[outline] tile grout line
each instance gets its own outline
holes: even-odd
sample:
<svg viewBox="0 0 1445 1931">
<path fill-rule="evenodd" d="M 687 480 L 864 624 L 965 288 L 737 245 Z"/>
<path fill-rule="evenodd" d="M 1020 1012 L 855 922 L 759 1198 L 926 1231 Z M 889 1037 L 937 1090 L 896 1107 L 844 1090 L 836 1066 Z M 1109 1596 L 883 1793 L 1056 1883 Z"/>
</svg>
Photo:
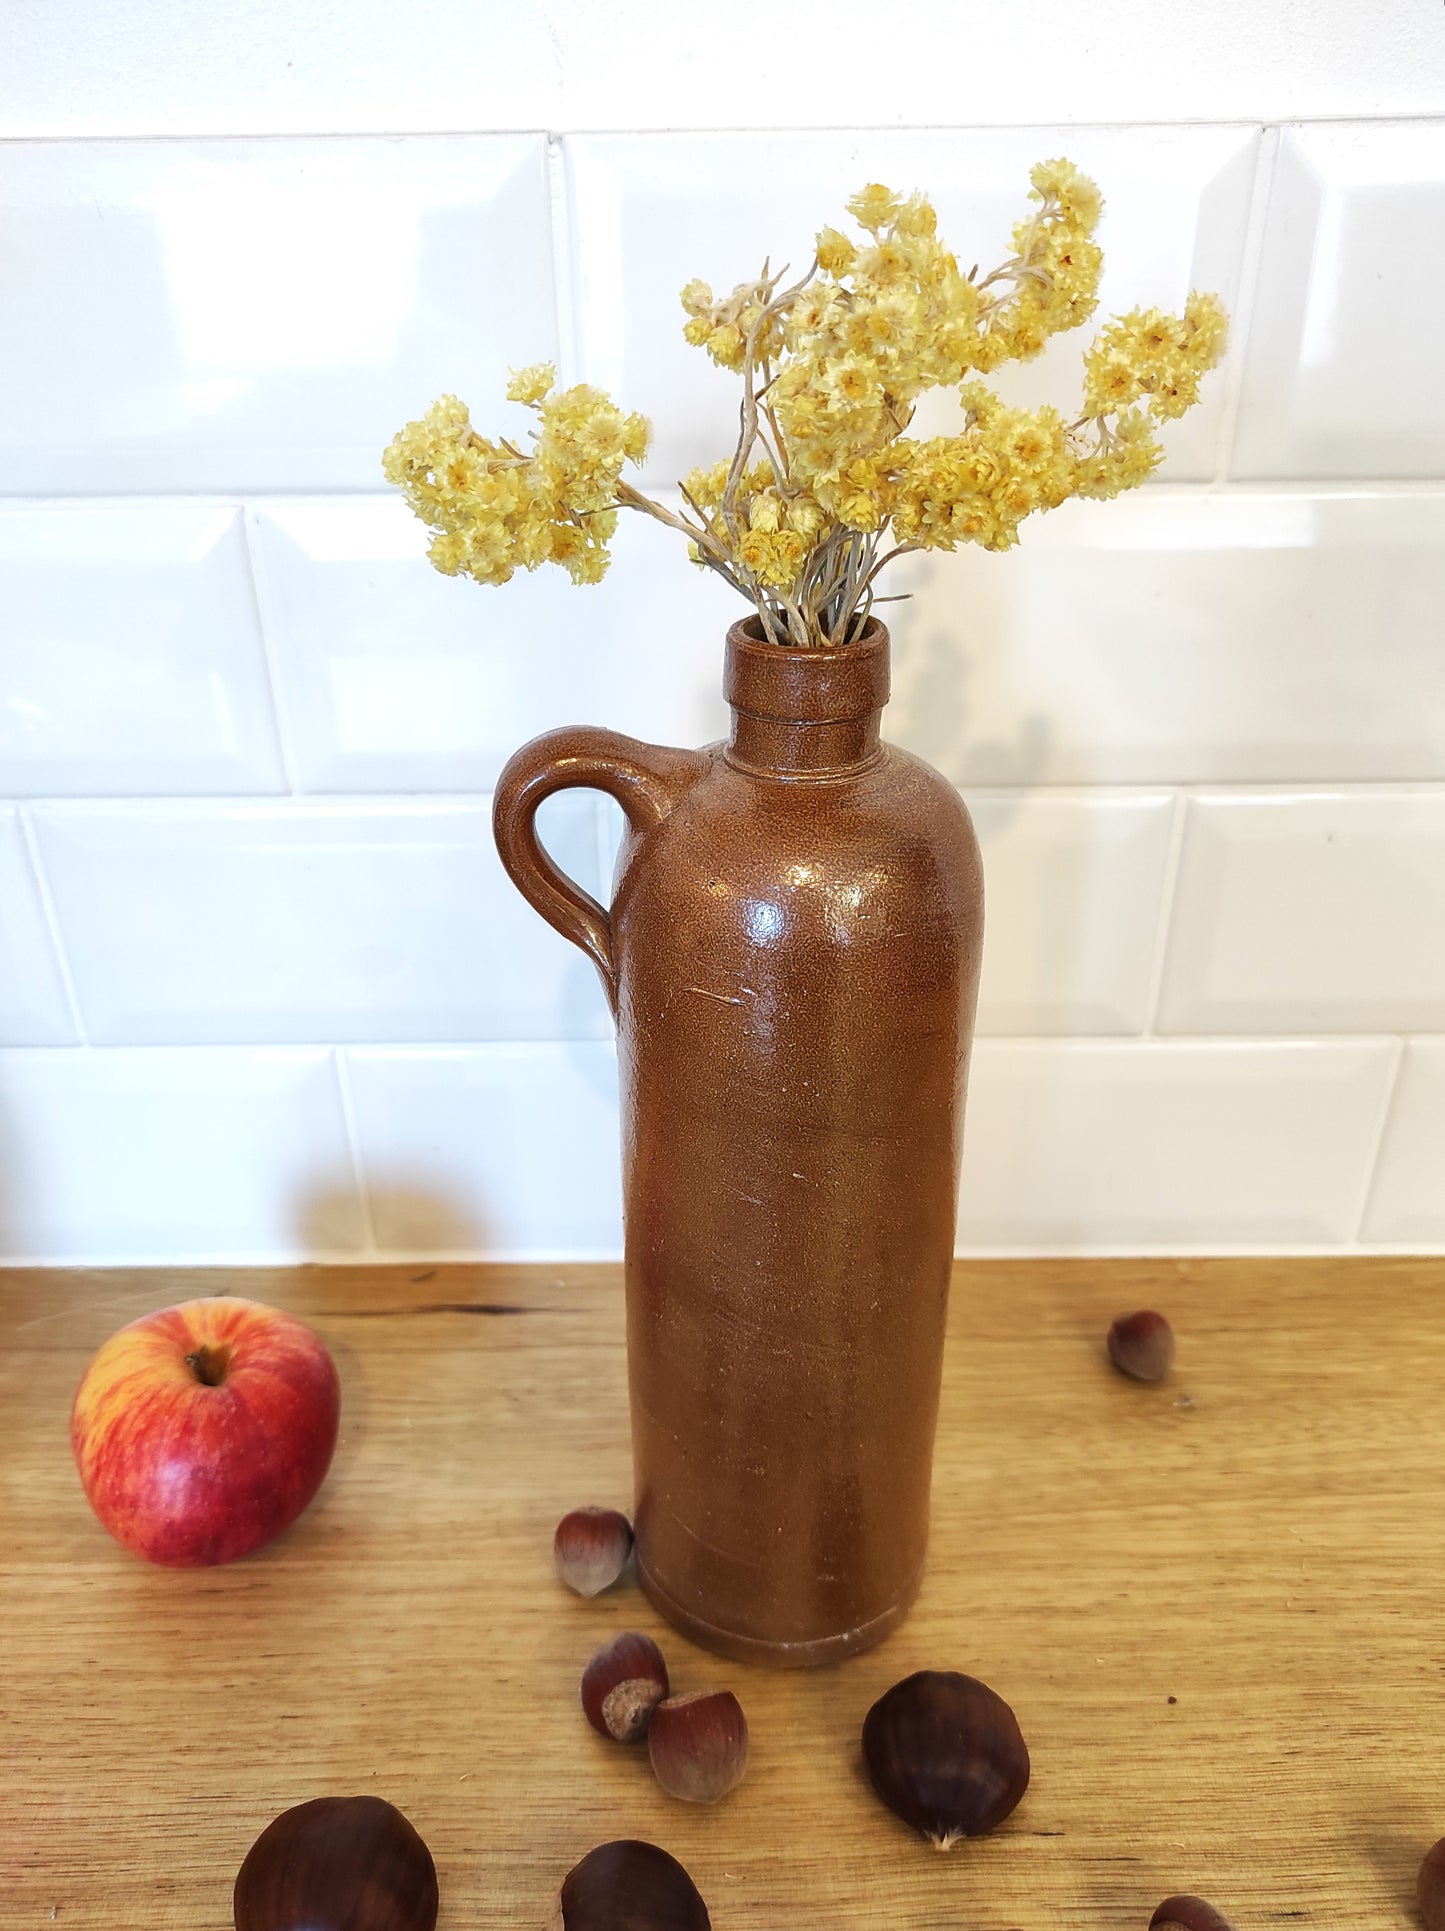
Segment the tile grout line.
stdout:
<svg viewBox="0 0 1445 1931">
<path fill-rule="evenodd" d="M 124 1267 L 251 1269 L 376 1266 L 397 1269 L 419 1265 L 500 1266 L 534 1265 L 551 1269 L 622 1265 L 622 1249 L 559 1252 L 540 1248 L 415 1248 L 366 1253 L 354 1248 L 255 1250 L 223 1253 L 192 1249 L 178 1253 L 77 1251 L 59 1254 L 7 1254 L 0 1258 L 0 1278 L 5 1270 Z M 1155 1263 L 1166 1269 L 1178 1261 L 1237 1261 L 1299 1259 L 1330 1262 L 1360 1259 L 1438 1259 L 1439 1245 L 1430 1241 L 1365 1243 L 1343 1240 L 1335 1243 L 1281 1242 L 1269 1246 L 1224 1240 L 1166 1246 L 1156 1242 L 994 1243 L 959 1242 L 951 1257 L 958 1262 L 1112 1260 Z"/>
<path fill-rule="evenodd" d="M 1282 130 L 1278 125 L 1262 125 L 1241 257 L 1236 317 L 1231 319 L 1232 352 L 1229 359 L 1225 396 L 1218 432 L 1213 486 L 1218 489 L 1231 481 L 1248 352 L 1262 273 L 1265 233 Z"/>
<path fill-rule="evenodd" d="M 269 597 L 263 590 L 263 572 L 258 560 L 259 545 L 255 534 L 260 512 L 252 501 L 246 500 L 240 504 L 246 568 L 268 694 L 270 712 L 287 795 L 295 797 L 298 793 L 293 746 L 293 727 L 288 707 L 283 699 L 269 609 Z"/>
<path fill-rule="evenodd" d="M 366 1178 L 354 1101 L 347 1050 L 344 1046 L 334 1045 L 329 1050 L 359 1205 L 362 1237 L 362 1249 L 358 1259 L 377 1258 L 378 1251 L 370 1193 Z"/>
<path fill-rule="evenodd" d="M 1366 1219 L 1377 1182 L 1387 1134 L 1402 1080 L 1402 1074 L 1408 1038 L 1396 1035 L 1391 1039 L 1391 1062 L 1378 1108 L 1362 1185 L 1355 1212 L 1350 1223 L 1353 1229 L 1353 1240 L 1358 1244 L 1363 1242 Z"/>
<path fill-rule="evenodd" d="M 1420 797 L 1445 800 L 1445 776 L 1394 778 L 1371 776 L 1208 779 L 1107 779 L 1011 784 L 961 782 L 953 787 L 967 802 L 987 798 L 1013 802 L 1048 799 L 1081 803 L 1121 803 L 1159 793 L 1214 800 L 1222 799 L 1336 796 L 1376 798 Z M 70 810 L 160 813 L 180 809 L 210 810 L 249 805 L 298 806 L 337 810 L 397 808 L 413 812 L 478 810 L 490 818 L 494 784 L 472 790 L 440 789 L 308 790 L 292 795 L 251 790 L 227 792 L 105 793 L 54 792 L 0 795 L 0 807 L 43 807 Z"/>
<path fill-rule="evenodd" d="M 575 252 L 570 190 L 570 162 L 564 137 L 548 131 L 545 142 L 544 166 L 548 199 L 548 229 L 551 248 L 551 265 L 561 382 L 564 386 L 580 380 L 584 362 L 580 304 L 577 298 Z"/>
<path fill-rule="evenodd" d="M 537 137 L 656 141 L 723 136 L 745 138 L 990 134 L 1136 132 L 1302 126 L 1347 128 L 1441 124 L 1442 114 L 1422 109 L 1385 113 L 1254 112 L 1219 116 L 1198 115 L 1067 120 L 1058 117 L 908 124 L 868 122 L 713 124 L 701 127 L 678 122 L 643 128 L 597 123 L 555 129 L 538 120 L 494 127 L 387 125 L 335 130 L 254 128 L 88 132 L 22 132 L 0 136 L 0 152 L 20 147 L 177 146 L 200 144 L 214 147 L 244 143 L 374 143 L 380 141 L 500 141 Z"/>
<path fill-rule="evenodd" d="M 1198 1051 L 1210 1049 L 1265 1050 L 1278 1047 L 1322 1049 L 1415 1043 L 1445 1044 L 1445 1030 L 1417 1027 L 1407 1031 L 1325 1030 L 1278 1032 L 1186 1032 L 1157 1035 L 1115 1032 L 1041 1031 L 1032 1033 L 975 1031 L 975 1049 L 1041 1050 L 1080 1049 L 1133 1053 L 1145 1049 Z M 89 1055 L 197 1053 L 239 1055 L 332 1054 L 355 1050 L 374 1054 L 424 1056 L 461 1053 L 529 1053 L 548 1048 L 615 1050 L 612 1030 L 596 1034 L 474 1038 L 372 1038 L 351 1040 L 278 1038 L 160 1040 L 150 1039 L 83 1043 Z M 75 1045 L 37 1045 L 16 1043 L 0 1051 L 38 1055 L 67 1054 L 79 1050 Z"/>
<path fill-rule="evenodd" d="M 393 1055 L 430 1056 L 460 1053 L 531 1053 L 547 1048 L 615 1050 L 615 1034 L 609 1017 L 607 1032 L 447 1038 L 392 1036 L 351 1038 L 264 1036 L 239 1038 L 128 1039 L 98 1042 L 85 1039 L 86 1051 L 92 1054 L 167 1054 L 186 1053 L 242 1055 L 319 1055 L 352 1051 Z M 45 1055 L 75 1051 L 74 1046 L 17 1043 L 0 1045 L 0 1051 Z M 1111 1038 L 1116 1043 L 1129 1043 L 1124 1035 L 1016 1035 L 1019 1041 L 1059 1038 L 1085 1041 Z M 1354 1039 L 1388 1037 L 1377 1035 L 1350 1035 Z M 1320 1035 L 1289 1036 L 1317 1040 Z M 1415 1036 L 1434 1039 L 1437 1035 L 1426 1033 Z M 1248 1038 L 1229 1043 L 1248 1043 Z"/>
<path fill-rule="evenodd" d="M 1147 1040 L 1157 1038 L 1157 1023 L 1178 889 L 1186 817 L 1191 797 L 1186 789 L 1175 791 L 1168 849 L 1161 889 L 1161 898 L 1144 1013 L 1144 1026 L 1139 1037 Z"/>
<path fill-rule="evenodd" d="M 391 504 L 395 496 L 370 484 L 349 488 L 332 484 L 308 488 L 282 486 L 241 490 L 202 488 L 33 492 L 0 490 L 0 514 L 24 514 L 59 510 L 152 509 L 181 505 L 243 508 L 258 512 L 270 505 L 341 504 L 345 506 Z M 1155 476 L 1131 493 L 1136 501 L 1183 500 L 1190 496 L 1215 501 L 1223 488 L 1233 498 L 1308 497 L 1332 500 L 1365 496 L 1418 497 L 1445 493 L 1445 471 L 1415 475 L 1283 474 L 1259 477 L 1172 479 Z M 678 479 L 660 481 L 644 472 L 640 478 L 657 492 L 678 499 Z"/>
<path fill-rule="evenodd" d="M 29 807 L 21 807 L 17 814 L 25 853 L 40 904 L 49 942 L 61 981 L 78 1044 L 85 1048 L 91 1044 L 50 884 Z"/>
<path fill-rule="evenodd" d="M 254 790 L 190 792 L 52 792 L 0 797 L 0 805 L 40 806 L 68 811 L 162 814 L 180 810 L 214 811 L 240 806 L 285 808 L 291 805 L 329 810 L 371 810 L 393 808 L 452 812 L 479 809 L 489 816 L 495 788 L 491 786 L 473 791 L 450 789 L 427 790 L 387 788 L 368 791 L 352 789 L 303 791 L 292 794 Z"/>
</svg>

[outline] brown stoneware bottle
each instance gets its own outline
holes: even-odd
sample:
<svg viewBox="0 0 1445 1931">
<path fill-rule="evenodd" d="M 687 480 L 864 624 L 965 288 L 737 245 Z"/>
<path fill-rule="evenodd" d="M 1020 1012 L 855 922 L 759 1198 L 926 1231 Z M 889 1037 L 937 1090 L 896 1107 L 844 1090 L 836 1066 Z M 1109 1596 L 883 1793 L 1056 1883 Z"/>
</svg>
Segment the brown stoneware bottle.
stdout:
<svg viewBox="0 0 1445 1931">
<path fill-rule="evenodd" d="M 982 872 L 971 820 L 958 794 L 933 768 L 879 739 L 888 688 L 888 631 L 874 620 L 860 643 L 833 649 L 784 648 L 761 640 L 755 617 L 728 632 L 725 691 L 733 712 L 729 741 L 698 752 L 660 748 L 599 728 L 566 728 L 536 739 L 509 761 L 495 793 L 495 838 L 508 873 L 538 911 L 596 962 L 618 1023 L 629 1356 L 639 1579 L 658 1609 L 697 1641 L 738 1658 L 801 1665 L 833 1660 L 881 1640 L 907 1613 L 923 1568 L 965 1095 L 982 944 Z M 628 820 L 609 910 L 561 873 L 539 844 L 533 818 L 543 798 L 570 785 L 599 788 L 616 798 Z"/>
</svg>

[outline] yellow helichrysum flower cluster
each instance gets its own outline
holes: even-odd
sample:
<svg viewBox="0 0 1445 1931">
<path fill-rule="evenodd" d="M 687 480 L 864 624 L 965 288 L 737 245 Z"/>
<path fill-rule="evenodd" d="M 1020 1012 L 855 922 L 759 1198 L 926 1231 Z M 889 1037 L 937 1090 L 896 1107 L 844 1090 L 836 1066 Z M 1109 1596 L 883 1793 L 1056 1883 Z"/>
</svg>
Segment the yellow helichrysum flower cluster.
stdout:
<svg viewBox="0 0 1445 1931">
<path fill-rule="evenodd" d="M 1085 356 L 1085 413 L 1093 417 L 1113 412 L 1147 394 L 1151 411 L 1162 418 L 1176 418 L 1197 402 L 1200 376 L 1218 360 L 1225 344 L 1226 322 L 1222 309 L 1212 297 L 1191 293 L 1182 318 L 1169 317 L 1157 309 L 1133 311 L 1108 325 Z"/>
<path fill-rule="evenodd" d="M 439 568 L 502 582 L 516 565 L 560 560 L 580 582 L 601 576 L 617 507 L 640 509 L 686 533 L 693 555 L 757 604 L 768 637 L 809 646 L 845 640 L 868 613 L 878 570 L 899 551 L 975 542 L 994 550 L 1014 544 L 1022 518 L 1075 496 L 1108 497 L 1144 481 L 1162 459 L 1155 422 L 1179 415 L 1197 400 L 1199 380 L 1224 351 L 1225 317 L 1215 297 L 1191 293 L 1182 317 L 1137 310 L 1108 324 L 1086 355 L 1084 405 L 1071 423 L 1052 408 L 1009 409 L 978 378 L 1006 360 L 1037 357 L 1050 337 L 1094 313 L 1102 256 L 1092 237 L 1103 205 L 1097 188 L 1064 159 L 1032 169 L 1032 212 L 1013 229 L 1013 256 L 985 277 L 964 273 L 938 238 L 935 211 L 926 198 L 870 184 L 847 204 L 862 238 L 823 228 L 807 275 L 785 290 L 768 270 L 720 299 L 700 280 L 682 290 L 686 338 L 743 379 L 742 429 L 732 458 L 684 479 L 688 513 L 678 517 L 620 480 L 622 461 L 642 453 L 648 426 L 585 386 L 553 394 L 551 369 L 523 371 L 507 393 L 540 413 L 534 453 L 482 441 L 453 397 L 403 432 L 387 453 L 387 472 L 437 534 L 431 553 Z M 917 442 L 906 435 L 920 394 L 956 388 L 963 416 L 958 433 Z"/>
<path fill-rule="evenodd" d="M 641 461 L 650 430 L 642 416 L 624 414 L 600 391 L 582 384 L 556 393 L 551 365 L 538 365 L 513 375 L 507 398 L 535 409 L 540 422 L 530 454 L 510 442 L 486 440 L 472 428 L 466 406 L 452 396 L 442 397 L 423 418 L 402 429 L 384 453 L 384 471 L 424 522 L 436 532 L 428 553 L 435 567 L 447 574 L 465 573 L 484 583 L 505 583 L 519 566 L 531 570 L 548 561 L 562 564 L 577 583 L 599 581 L 609 564 L 607 541 L 615 531 L 618 484 L 624 460 Z"/>
</svg>

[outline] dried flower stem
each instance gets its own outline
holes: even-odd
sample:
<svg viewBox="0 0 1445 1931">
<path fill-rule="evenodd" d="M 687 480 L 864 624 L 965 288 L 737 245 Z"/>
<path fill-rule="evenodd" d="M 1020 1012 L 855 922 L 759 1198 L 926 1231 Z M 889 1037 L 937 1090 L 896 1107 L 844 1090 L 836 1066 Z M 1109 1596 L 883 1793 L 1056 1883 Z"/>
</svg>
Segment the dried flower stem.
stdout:
<svg viewBox="0 0 1445 1931">
<path fill-rule="evenodd" d="M 738 485 L 755 442 L 759 439 L 758 394 L 753 385 L 757 342 L 767 324 L 783 314 L 813 278 L 817 269 L 816 257 L 806 275 L 782 296 L 774 298 L 774 290 L 786 268 L 769 279 L 765 268 L 754 293 L 760 298 L 757 313 L 745 335 L 743 357 L 743 395 L 740 407 L 740 433 L 723 495 L 724 512 L 730 530 L 736 531 Z M 784 481 L 782 461 L 763 436 L 764 447 L 780 489 Z M 770 380 L 765 371 L 764 389 Z"/>
</svg>

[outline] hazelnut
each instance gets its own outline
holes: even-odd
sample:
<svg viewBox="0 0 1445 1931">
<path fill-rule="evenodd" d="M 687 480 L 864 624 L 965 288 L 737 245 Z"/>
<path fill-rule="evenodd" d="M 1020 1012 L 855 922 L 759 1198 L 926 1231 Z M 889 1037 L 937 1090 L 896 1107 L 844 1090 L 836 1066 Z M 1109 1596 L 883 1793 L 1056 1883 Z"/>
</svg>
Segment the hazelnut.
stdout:
<svg viewBox="0 0 1445 1931">
<path fill-rule="evenodd" d="M 623 1743 L 639 1742 L 645 1737 L 655 1708 L 670 1693 L 666 1663 L 656 1643 L 644 1633 L 624 1632 L 592 1655 L 581 1680 L 581 1701 L 589 1722 L 601 1734 Z"/>
<path fill-rule="evenodd" d="M 1426 1931 L 1445 1931 L 1445 1839 L 1441 1839 L 1427 1853 L 1420 1867 L 1417 1886 L 1417 1903 Z"/>
<path fill-rule="evenodd" d="M 1163 1315 L 1151 1310 L 1141 1310 L 1116 1317 L 1109 1330 L 1107 1344 L 1109 1359 L 1119 1371 L 1137 1380 L 1153 1383 L 1164 1380 L 1173 1363 L 1175 1343 L 1172 1328 Z"/>
<path fill-rule="evenodd" d="M 261 1833 L 245 1857 L 235 1882 L 233 1904 L 235 1931 L 348 1931 L 349 1927 L 384 1925 L 391 1931 L 434 1931 L 440 1906 L 435 1866 L 426 1844 L 401 1812 L 380 1798 L 366 1795 L 349 1798 L 327 1797 L 305 1802 L 282 1813 Z"/>
<path fill-rule="evenodd" d="M 1149 1931 L 1235 1931 L 1229 1921 L 1211 1905 L 1197 1896 L 1182 1894 L 1167 1898 L 1156 1910 L 1150 1921 Z"/>
<path fill-rule="evenodd" d="M 749 1750 L 748 1726 L 738 1699 L 729 1691 L 700 1691 L 662 1701 L 654 1709 L 648 1733 L 649 1758 L 655 1776 L 669 1794 L 690 1802 L 707 1804 L 720 1800 L 740 1783 L 747 1769 Z"/>
<path fill-rule="evenodd" d="M 1012 1812 L 1028 1787 L 1030 1758 L 1013 1712 L 1007 1703 L 980 1680 L 955 1672 L 921 1671 L 894 1685 L 870 1708 L 862 1729 L 863 1754 L 875 1792 L 902 1820 L 928 1837 L 940 1851 L 949 1849 L 960 1838 L 989 1833 Z"/>
<path fill-rule="evenodd" d="M 554 1537 L 554 1555 L 558 1573 L 563 1582 L 578 1594 L 590 1598 L 615 1583 L 627 1565 L 633 1546 L 633 1531 L 627 1518 L 617 1510 L 589 1505 L 569 1512 L 558 1525 Z"/>
<path fill-rule="evenodd" d="M 682 1865 L 660 1848 L 641 1841 L 625 1840 L 598 1845 L 569 1873 L 560 1890 L 549 1931 L 710 1931 L 710 1918 L 705 1904 Z"/>
</svg>

